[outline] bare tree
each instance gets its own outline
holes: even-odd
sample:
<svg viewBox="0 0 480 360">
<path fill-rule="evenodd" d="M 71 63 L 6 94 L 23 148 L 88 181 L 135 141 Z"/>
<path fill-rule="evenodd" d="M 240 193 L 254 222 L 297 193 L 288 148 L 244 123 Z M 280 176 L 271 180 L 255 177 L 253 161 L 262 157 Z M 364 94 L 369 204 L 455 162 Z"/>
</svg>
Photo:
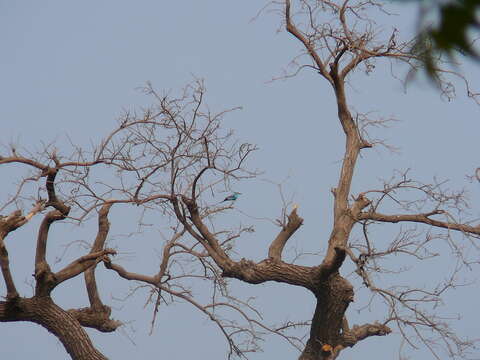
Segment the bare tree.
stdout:
<svg viewBox="0 0 480 360">
<path fill-rule="evenodd" d="M 275 333 L 300 350 L 300 359 L 336 359 L 343 350 L 373 336 L 386 336 L 395 327 L 409 344 L 423 343 L 439 359 L 442 349 L 451 357 L 463 357 L 475 343 L 467 339 L 460 339 L 434 310 L 445 292 L 456 285 L 455 274 L 469 264 L 458 242 L 467 239 L 478 241 L 480 227 L 461 220 L 466 203 L 464 193 L 448 191 L 441 182 L 423 183 L 411 179 L 408 171 L 397 173 L 376 188 L 353 194 L 351 189 L 356 163 L 361 152 L 383 142 L 369 138 L 369 126 L 384 125 L 384 121 L 353 113 L 347 100 L 346 83 L 350 74 L 362 67 L 367 73 L 374 70 L 376 61 L 384 59 L 405 64 L 415 70 L 423 61 L 408 52 L 412 42 L 400 40 L 397 29 L 384 36 L 377 30 L 368 12 L 371 8 L 384 11 L 380 4 L 370 1 L 301 0 L 294 8 L 288 0 L 271 4 L 281 14 L 284 27 L 303 47 L 293 63 L 294 71 L 284 76 L 293 76 L 304 69 L 312 69 L 332 87 L 338 110 L 338 120 L 345 136 L 345 149 L 337 186 L 332 189 L 334 220 L 329 238 L 320 241 L 328 244 L 326 254 L 312 267 L 283 260 L 286 244 L 303 223 L 296 206 L 282 209 L 279 234 L 274 234 L 264 259 L 258 262 L 234 256 L 235 240 L 253 229 L 248 226 L 231 227 L 222 215 L 233 207 L 231 203 L 214 201 L 212 195 L 232 190 L 237 182 L 258 175 L 245 165 L 256 146 L 238 142 L 231 131 L 222 129 L 221 120 L 231 109 L 213 114 L 204 103 L 205 87 L 199 79 L 176 96 L 159 93 L 149 84 L 144 91 L 154 99 L 154 105 L 140 114 L 126 113 L 112 132 L 90 150 L 74 147 L 70 155 L 50 144 L 36 154 L 14 148 L 0 157 L 0 165 L 24 166 L 30 169 L 1 208 L 7 215 L 0 219 L 0 262 L 7 293 L 0 305 L 0 321 L 31 321 L 39 324 L 57 336 L 73 359 L 105 359 L 93 345 L 82 327 L 90 327 L 105 332 L 115 331 L 122 323 L 110 318 L 111 309 L 102 302 L 95 274 L 99 262 L 125 280 L 139 282 L 149 287 L 155 311 L 162 304 L 178 300 L 186 301 L 210 318 L 227 340 L 230 355 L 242 356 L 257 349 L 261 333 Z M 158 271 L 151 275 L 136 273 L 115 262 L 116 251 L 105 246 L 109 228 L 109 212 L 111 207 L 133 206 L 142 208 L 142 217 L 153 213 L 157 222 L 169 227 L 170 233 L 164 243 Z M 265 324 L 251 303 L 230 295 L 228 278 L 254 284 L 272 281 L 302 287 L 310 291 L 317 303 L 311 321 L 270 325 Z M 438 239 L 450 244 L 460 264 L 447 282 L 432 285 L 431 289 L 389 284 L 387 288 L 377 279 L 385 270 L 383 259 L 402 254 L 423 262 L 433 257 Z M 46 259 L 49 228 L 60 221 L 87 222 L 94 213 L 98 221 L 98 232 L 87 253 L 62 269 L 54 272 Z M 17 292 L 5 240 L 13 241 L 11 233 L 39 213 L 45 213 L 38 232 L 34 272 L 35 290 L 32 298 L 23 297 Z M 80 274 L 84 275 L 90 305 L 86 308 L 65 310 L 54 303 L 50 295 L 55 287 Z M 385 317 L 350 327 L 346 312 L 358 291 L 364 288 L 384 304 Z M 383 223 L 404 223 L 422 227 L 402 227 L 383 250 L 372 238 L 373 227 Z M 213 283 L 210 303 L 204 303 L 195 298 L 190 285 L 201 278 Z M 310 329 L 306 344 L 289 329 L 308 325 Z M 339 272 L 351 264 L 357 277 L 352 281 Z M 27 200 L 35 204 L 24 217 L 21 210 Z M 451 85 L 442 78 L 444 95 L 451 96 Z M 476 97 L 466 83 L 468 96 Z M 445 75 L 459 75 L 449 71 L 439 71 Z"/>
</svg>

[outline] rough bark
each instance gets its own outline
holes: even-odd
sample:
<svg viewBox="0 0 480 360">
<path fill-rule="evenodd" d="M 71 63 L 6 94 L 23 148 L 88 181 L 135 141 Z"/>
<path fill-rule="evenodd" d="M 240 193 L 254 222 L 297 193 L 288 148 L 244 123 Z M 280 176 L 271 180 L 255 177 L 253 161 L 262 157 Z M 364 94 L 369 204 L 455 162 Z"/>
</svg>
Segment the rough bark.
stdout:
<svg viewBox="0 0 480 360">
<path fill-rule="evenodd" d="M 283 227 L 281 232 L 277 236 L 270 246 L 268 254 L 269 254 L 269 258 L 276 261 L 280 261 L 283 250 L 288 240 L 298 229 L 303 223 L 303 219 L 298 216 L 296 207 L 288 217 L 288 223 Z"/>
<path fill-rule="evenodd" d="M 93 345 L 88 335 L 73 315 L 62 309 L 55 304 L 49 296 L 40 297 L 24 298 L 19 297 L 14 300 L 5 302 L 0 302 L 0 322 L 24 321 L 28 321 L 36 323 L 40 325 L 56 336 L 60 340 L 71 357 L 76 360 L 103 360 L 107 359 Z"/>
<path fill-rule="evenodd" d="M 326 345 L 333 350 L 340 345 L 344 345 L 344 340 L 342 330 L 343 321 L 346 309 L 353 300 L 353 287 L 349 282 L 337 273 L 334 273 L 320 283 L 317 289 L 316 296 L 317 302 L 312 322 L 309 339 L 305 348 L 299 359 L 302 360 L 310 360 L 327 359 L 332 356 L 331 351 L 324 351 Z"/>
</svg>

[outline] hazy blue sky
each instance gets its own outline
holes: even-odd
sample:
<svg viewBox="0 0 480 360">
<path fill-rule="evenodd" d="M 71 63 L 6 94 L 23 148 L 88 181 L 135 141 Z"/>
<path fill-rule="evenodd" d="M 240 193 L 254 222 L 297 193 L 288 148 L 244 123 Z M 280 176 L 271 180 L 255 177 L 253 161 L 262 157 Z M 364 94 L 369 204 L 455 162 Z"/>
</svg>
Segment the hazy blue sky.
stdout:
<svg viewBox="0 0 480 360">
<path fill-rule="evenodd" d="M 263 179 L 285 183 L 285 192 L 299 203 L 304 225 L 290 242 L 306 251 L 324 251 L 331 224 L 331 187 L 335 185 L 344 144 L 331 91 L 317 74 L 305 72 L 290 80 L 270 83 L 297 53 L 298 44 L 283 31 L 276 33 L 281 19 L 269 12 L 250 22 L 265 3 L 256 1 L 90 1 L 0 1 L 0 144 L 15 143 L 31 149 L 56 139 L 63 143 L 67 134 L 75 144 L 84 145 L 99 139 L 111 129 L 123 109 L 131 109 L 151 102 L 137 90 L 150 80 L 157 89 L 179 89 L 195 77 L 205 78 L 208 104 L 215 110 L 237 106 L 244 108 L 226 117 L 226 126 L 233 128 L 240 139 L 257 144 L 260 149 L 251 160 L 252 167 L 264 170 Z M 393 169 L 412 168 L 412 173 L 425 182 L 435 176 L 450 179 L 451 188 L 468 188 L 472 199 L 471 218 L 478 218 L 479 183 L 469 183 L 465 176 L 479 167 L 478 144 L 480 107 L 467 98 L 460 86 L 456 101 L 446 102 L 427 83 L 413 82 L 406 93 L 400 84 L 392 78 L 388 67 L 380 66 L 372 75 L 356 74 L 349 89 L 350 102 L 358 111 L 371 111 L 402 120 L 392 128 L 383 130 L 381 135 L 400 149 L 399 154 L 373 150 L 359 160 L 353 191 L 359 192 L 378 185 L 380 178 L 389 178 Z M 155 333 L 148 335 L 152 308 L 142 309 L 146 298 L 141 294 L 121 302 L 133 285 L 117 279 L 102 268 L 99 275 L 104 302 L 113 306 L 113 317 L 127 323 L 124 329 L 110 335 L 89 331 L 98 348 L 111 359 L 148 358 L 180 359 L 192 357 L 222 359 L 227 351 L 225 340 L 209 320 L 185 304 L 162 308 Z M 1 357 L 7 359 L 25 359 L 35 356 L 41 359 L 60 360 L 68 357 L 62 345 L 41 327 L 27 323 L 1 323 L 0 328 Z M 246 296 L 256 296 L 268 320 L 309 319 L 313 313 L 314 299 L 303 290 L 276 284 L 253 286 L 232 282 L 233 288 Z M 113 243 L 126 254 L 122 259 L 129 268 L 152 273 L 156 271 L 158 245 L 153 238 L 127 239 L 114 236 L 130 230 L 122 212 L 111 218 Z M 24 296 L 29 296 L 35 236 L 39 218 L 10 236 L 7 242 L 15 278 Z M 244 194 L 236 207 L 251 216 L 275 218 L 281 211 L 281 200 L 275 186 L 261 179 L 240 184 L 238 190 Z M 444 310 L 450 315 L 460 312 L 466 317 L 455 325 L 461 334 L 478 335 L 477 283 L 448 297 Z M 371 338 L 344 352 L 342 359 L 357 359 L 375 353 L 381 359 L 397 358 L 400 339 L 397 332 L 385 338 Z M 262 259 L 278 229 L 268 222 L 257 222 L 257 232 L 241 239 L 239 257 Z M 61 255 L 65 244 L 78 239 L 92 240 L 95 232 L 93 222 L 81 228 L 58 227 L 50 244 L 50 259 Z M 65 283 L 55 293 L 55 298 L 64 308 L 88 305 L 81 280 Z M 263 353 L 251 354 L 252 359 L 294 359 L 298 353 L 279 339 L 267 337 Z M 394 26 L 411 32 L 415 23 L 414 8 L 401 10 L 384 29 L 390 32 Z M 384 314 L 373 309 L 356 314 L 363 301 L 351 305 L 352 322 L 381 320 Z M 435 272 L 451 265 L 448 257 L 430 273 L 413 269 L 411 276 L 428 285 Z M 478 83 L 480 66 L 470 64 L 463 72 Z M 2 166 L 0 176 L 2 187 L 12 185 L 12 177 Z M 427 358 L 425 352 L 413 353 L 412 358 Z M 81 249 L 76 248 L 65 261 L 77 256 Z M 253 220 L 233 212 L 245 223 Z M 474 273 L 466 273 L 463 278 L 471 281 Z M 6 290 L 1 281 L 0 294 Z"/>
</svg>

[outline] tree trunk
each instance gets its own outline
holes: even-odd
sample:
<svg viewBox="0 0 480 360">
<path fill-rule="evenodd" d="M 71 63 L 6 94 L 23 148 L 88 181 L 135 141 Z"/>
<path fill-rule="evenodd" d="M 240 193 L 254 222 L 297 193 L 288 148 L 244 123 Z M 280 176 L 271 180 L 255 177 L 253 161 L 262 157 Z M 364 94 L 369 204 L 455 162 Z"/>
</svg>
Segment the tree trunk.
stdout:
<svg viewBox="0 0 480 360">
<path fill-rule="evenodd" d="M 20 297 L 7 302 L 0 302 L 0 322 L 23 321 L 30 321 L 38 324 L 45 328 L 59 339 L 73 360 L 107 360 L 93 345 L 88 335 L 80 324 L 73 316 L 56 305 L 48 295 L 43 297 L 21 298 Z"/>
<path fill-rule="evenodd" d="M 337 272 L 336 272 L 320 283 L 316 292 L 317 303 L 312 321 L 310 333 L 310 337 L 304 350 L 298 360 L 321 360 L 332 359 L 334 349 L 339 345 L 343 345 L 343 320 L 349 303 L 353 301 L 353 288 L 351 284 Z"/>
</svg>

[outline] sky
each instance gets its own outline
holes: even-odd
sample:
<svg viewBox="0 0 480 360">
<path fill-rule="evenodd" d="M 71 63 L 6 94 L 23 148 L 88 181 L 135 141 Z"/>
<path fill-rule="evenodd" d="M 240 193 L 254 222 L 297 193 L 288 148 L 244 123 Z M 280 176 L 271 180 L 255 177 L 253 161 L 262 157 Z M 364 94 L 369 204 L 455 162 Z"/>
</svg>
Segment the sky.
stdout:
<svg viewBox="0 0 480 360">
<path fill-rule="evenodd" d="M 0 134 L 1 154 L 11 143 L 31 150 L 53 141 L 61 146 L 67 137 L 75 144 L 86 146 L 108 133 L 124 110 L 141 108 L 152 101 L 138 90 L 149 80 L 157 89 L 178 90 L 197 77 L 205 79 L 208 106 L 217 110 L 239 106 L 243 109 L 225 116 L 226 127 L 232 128 L 239 139 L 259 145 L 250 165 L 264 172 L 257 180 L 238 184 L 242 197 L 236 204 L 238 221 L 255 222 L 256 232 L 239 240 L 239 256 L 259 260 L 265 257 L 269 242 L 279 230 L 271 222 L 252 219 L 278 217 L 282 204 L 276 183 L 281 183 L 285 194 L 299 204 L 299 213 L 306 221 L 290 242 L 289 255 L 297 249 L 309 252 L 324 252 L 332 220 L 332 202 L 330 190 L 336 182 L 344 144 L 331 91 L 316 73 L 304 72 L 289 80 L 269 81 L 279 75 L 297 53 L 299 46 L 280 26 L 279 15 L 267 11 L 256 17 L 266 3 L 250 1 L 97 1 L 0 1 Z M 388 66 L 378 66 L 373 74 L 356 73 L 347 88 L 350 103 L 356 110 L 399 119 L 393 127 L 381 130 L 378 134 L 400 149 L 394 154 L 382 149 L 374 149 L 359 160 L 353 186 L 354 194 L 379 185 L 381 178 L 389 178 L 394 169 L 411 169 L 412 174 L 425 182 L 433 178 L 450 179 L 449 188 L 467 188 L 472 201 L 471 218 L 479 218 L 479 184 L 466 179 L 479 167 L 478 144 L 480 107 L 466 97 L 460 83 L 455 101 L 447 101 L 427 82 L 416 79 L 406 89 L 392 77 Z M 114 334 L 102 334 L 88 330 L 95 345 L 110 359 L 139 358 L 224 358 L 227 350 L 225 340 L 209 320 L 185 303 L 162 308 L 153 334 L 149 335 L 151 307 L 145 307 L 146 293 L 126 297 L 134 285 L 118 279 L 102 268 L 98 273 L 103 300 L 113 308 L 113 317 L 127 324 Z M 267 320 L 308 320 L 313 313 L 314 300 L 306 291 L 279 284 L 247 285 L 232 281 L 233 290 L 246 297 L 255 296 Z M 23 359 L 35 356 L 56 360 L 68 357 L 59 341 L 39 326 L 28 323 L 1 323 L 0 344 L 4 358 Z M 135 226 L 121 210 L 112 210 L 111 242 L 122 251 L 121 261 L 132 269 L 154 274 L 161 246 L 150 233 L 133 238 L 121 237 Z M 7 246 L 16 282 L 23 296 L 30 296 L 35 235 L 39 222 L 39 217 L 9 236 Z M 479 319 L 475 297 L 479 294 L 477 282 L 446 297 L 445 312 L 451 315 L 460 312 L 465 318 L 453 325 L 463 335 L 474 332 Z M 81 227 L 57 226 L 49 244 L 49 259 L 61 257 L 67 262 L 84 251 L 80 246 L 65 247 L 73 241 L 94 239 L 95 221 Z M 341 358 L 346 360 L 371 355 L 373 346 L 379 358 L 397 358 L 401 340 L 397 331 L 385 338 L 371 338 L 344 352 Z M 64 308 L 88 305 L 80 278 L 55 289 L 54 298 Z M 298 352 L 280 339 L 270 336 L 263 344 L 263 351 L 249 355 L 250 359 L 297 358 Z M 433 268 L 415 268 L 402 280 L 429 284 L 430 276 L 439 275 L 452 264 L 448 251 Z M 414 32 L 416 8 L 409 6 L 395 8 L 396 15 L 385 25 L 386 31 L 396 27 L 410 33 Z M 360 302 L 351 305 L 350 314 L 354 321 L 373 321 L 385 315 L 375 309 L 359 312 Z M 0 184 L 11 191 L 17 169 L 0 167 Z M 467 63 L 461 71 L 474 81 L 479 79 L 479 65 Z M 466 282 L 474 281 L 476 268 L 461 275 Z M 428 358 L 428 352 L 408 352 L 414 358 Z M 389 234 L 380 228 L 378 241 Z M 312 257 L 312 265 L 322 257 Z M 6 292 L 2 281 L 0 293 Z"/>
</svg>

